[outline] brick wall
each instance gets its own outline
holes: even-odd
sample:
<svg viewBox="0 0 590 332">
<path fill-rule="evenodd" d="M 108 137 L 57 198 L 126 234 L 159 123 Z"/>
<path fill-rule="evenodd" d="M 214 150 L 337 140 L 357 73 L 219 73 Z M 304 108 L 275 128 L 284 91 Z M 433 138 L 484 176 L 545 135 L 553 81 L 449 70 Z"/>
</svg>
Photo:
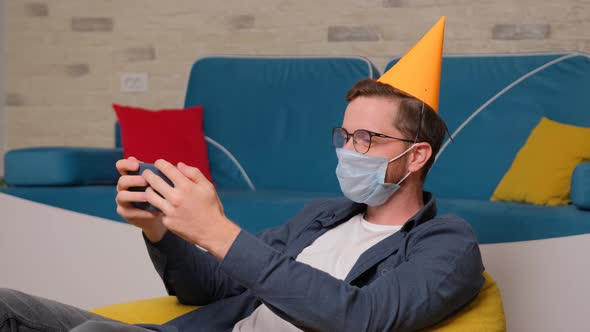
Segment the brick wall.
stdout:
<svg viewBox="0 0 590 332">
<path fill-rule="evenodd" d="M 342 0 L 296 0 L 208 1 L 185 0 L 171 1 L 149 0 L 82 0 L 38 1 L 5 0 L 7 28 L 5 110 L 6 115 L 5 134 L 8 148 L 55 145 L 112 146 L 115 116 L 110 107 L 112 102 L 155 108 L 182 106 L 190 64 L 198 57 L 210 54 L 319 55 L 364 55 L 381 68 L 391 56 L 404 53 L 442 15 L 447 15 L 445 53 L 487 53 L 541 51 L 582 51 L 590 53 L 590 1 L 586 0 Z M 121 93 L 119 89 L 121 72 L 147 72 L 149 76 L 149 91 L 145 93 Z"/>
</svg>

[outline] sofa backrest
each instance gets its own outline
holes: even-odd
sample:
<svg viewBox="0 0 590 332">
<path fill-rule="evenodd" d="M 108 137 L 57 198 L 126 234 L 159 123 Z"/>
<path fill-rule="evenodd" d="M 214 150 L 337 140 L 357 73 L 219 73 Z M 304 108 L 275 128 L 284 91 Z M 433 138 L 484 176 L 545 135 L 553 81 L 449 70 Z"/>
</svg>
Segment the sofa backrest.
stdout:
<svg viewBox="0 0 590 332">
<path fill-rule="evenodd" d="M 204 131 L 207 137 L 212 176 L 219 189 L 248 189 L 250 185 L 257 190 L 307 191 L 331 193 L 340 192 L 335 173 L 336 159 L 331 140 L 331 128 L 340 125 L 346 105 L 345 94 L 356 82 L 362 79 L 378 77 L 378 71 L 367 59 L 360 57 L 258 57 L 213 56 L 200 59 L 194 63 L 189 78 L 185 106 L 204 105 Z"/>
<path fill-rule="evenodd" d="M 446 55 L 443 59 L 439 113 L 447 124 L 455 142 L 444 145 L 427 179 L 425 187 L 441 197 L 489 199 L 532 130 L 543 116 L 559 122 L 586 127 L 590 126 L 590 56 L 578 53 L 548 53 L 544 54 L 482 55 Z M 391 67 L 398 59 L 394 59 L 387 66 L 385 70 Z"/>
</svg>

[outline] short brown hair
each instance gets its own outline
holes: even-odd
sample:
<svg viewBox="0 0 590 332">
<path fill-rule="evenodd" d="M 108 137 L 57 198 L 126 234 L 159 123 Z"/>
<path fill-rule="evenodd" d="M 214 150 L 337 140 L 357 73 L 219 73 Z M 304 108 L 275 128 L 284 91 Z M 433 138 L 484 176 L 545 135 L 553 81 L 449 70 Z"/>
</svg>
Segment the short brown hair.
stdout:
<svg viewBox="0 0 590 332">
<path fill-rule="evenodd" d="M 422 169 L 422 179 L 424 179 L 434 162 L 435 157 L 439 150 L 448 131 L 446 125 L 442 119 L 431 107 L 419 100 L 389 85 L 370 79 L 358 81 L 348 92 L 345 99 L 350 102 L 358 97 L 365 96 L 373 96 L 389 98 L 399 101 L 399 110 L 396 119 L 392 119 L 392 125 L 403 134 L 406 139 L 419 142 L 426 142 L 430 144 L 432 148 L 432 155 Z M 422 107 L 424 107 L 424 113 L 422 114 Z"/>
</svg>

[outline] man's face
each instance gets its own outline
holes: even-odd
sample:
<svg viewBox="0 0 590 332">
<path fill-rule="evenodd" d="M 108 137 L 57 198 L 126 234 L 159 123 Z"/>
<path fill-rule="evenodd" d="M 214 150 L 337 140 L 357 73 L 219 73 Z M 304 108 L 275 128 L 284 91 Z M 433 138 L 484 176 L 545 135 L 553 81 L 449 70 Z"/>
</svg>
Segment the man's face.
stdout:
<svg viewBox="0 0 590 332">
<path fill-rule="evenodd" d="M 410 139 L 403 136 L 401 132 L 396 129 L 393 124 L 399 109 L 399 102 L 395 99 L 380 97 L 368 97 L 362 96 L 356 98 L 348 104 L 345 112 L 342 127 L 352 134 L 359 129 L 364 129 L 369 131 L 386 135 L 406 139 Z M 371 140 L 370 150 L 364 155 L 384 157 L 388 159 L 394 158 L 403 152 L 408 148 L 408 144 L 402 141 L 394 139 L 377 137 L 373 136 Z M 386 175 L 386 182 L 396 182 L 404 176 L 407 171 L 405 165 L 408 153 L 401 158 L 389 164 Z M 354 151 L 353 140 L 352 138 L 342 147 Z"/>
</svg>

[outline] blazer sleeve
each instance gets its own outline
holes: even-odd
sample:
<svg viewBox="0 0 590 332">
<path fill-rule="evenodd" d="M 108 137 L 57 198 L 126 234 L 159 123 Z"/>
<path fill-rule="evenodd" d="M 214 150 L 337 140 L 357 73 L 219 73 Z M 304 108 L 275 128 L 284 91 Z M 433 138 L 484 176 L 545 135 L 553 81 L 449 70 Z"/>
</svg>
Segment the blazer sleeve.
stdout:
<svg viewBox="0 0 590 332">
<path fill-rule="evenodd" d="M 163 281 L 168 294 L 176 296 L 180 303 L 194 305 L 204 305 L 239 292 L 243 291 L 243 287 L 233 280 L 224 272 L 219 269 L 219 262 L 214 256 L 168 231 L 159 242 L 153 243 L 143 235 L 148 253 L 156 271 Z"/>
<path fill-rule="evenodd" d="M 403 262 L 364 287 L 357 287 L 285 255 L 244 231 L 240 233 L 219 268 L 250 289 L 279 316 L 305 331 L 410 331 L 433 325 L 457 311 L 472 300 L 477 295 L 483 284 L 483 267 L 476 238 L 468 224 L 462 221 L 440 222 L 434 219 L 413 233 L 408 241 L 408 252 Z"/>
<path fill-rule="evenodd" d="M 143 235 L 149 256 L 157 272 L 163 281 L 169 295 L 175 295 L 182 304 L 205 305 L 220 299 L 238 294 L 245 290 L 244 286 L 237 280 L 233 279 L 224 271 L 220 269 L 220 263 L 214 256 L 169 231 L 159 242 L 153 243 Z M 257 241 L 278 251 L 282 252 L 287 244 L 297 231 L 313 218 L 313 214 L 324 201 L 316 201 L 309 204 L 290 220 L 287 224 L 268 229 L 257 235 Z"/>
</svg>

